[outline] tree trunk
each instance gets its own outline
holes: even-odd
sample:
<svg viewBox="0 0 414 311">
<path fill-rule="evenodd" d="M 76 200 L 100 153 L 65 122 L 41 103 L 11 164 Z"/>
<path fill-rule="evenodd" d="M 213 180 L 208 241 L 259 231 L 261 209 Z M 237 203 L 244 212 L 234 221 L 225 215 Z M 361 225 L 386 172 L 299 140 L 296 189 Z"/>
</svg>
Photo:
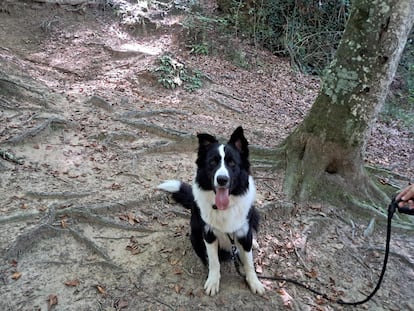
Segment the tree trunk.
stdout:
<svg viewBox="0 0 414 311">
<path fill-rule="evenodd" d="M 319 198 L 330 200 L 349 199 L 349 195 L 364 199 L 368 197 L 377 203 L 383 204 L 385 197 L 375 186 L 368 177 L 364 169 L 364 159 L 365 145 L 371 131 L 371 127 L 384 101 L 393 78 L 402 52 L 414 22 L 414 0 L 354 0 L 351 14 L 334 59 L 325 72 L 320 93 L 304 121 L 282 144 L 286 157 L 286 169 L 285 188 L 290 196 L 300 200 Z"/>
</svg>

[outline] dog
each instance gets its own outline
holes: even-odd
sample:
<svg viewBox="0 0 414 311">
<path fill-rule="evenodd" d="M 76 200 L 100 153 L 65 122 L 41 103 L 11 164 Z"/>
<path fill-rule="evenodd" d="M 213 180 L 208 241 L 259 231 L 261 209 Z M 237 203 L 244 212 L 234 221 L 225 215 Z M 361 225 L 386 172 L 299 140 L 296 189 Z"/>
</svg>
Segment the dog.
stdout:
<svg viewBox="0 0 414 311">
<path fill-rule="evenodd" d="M 252 292 L 261 295 L 265 293 L 265 288 L 259 280 L 255 271 L 252 252 L 253 236 L 257 231 L 259 223 L 259 215 L 254 205 L 256 190 L 253 178 L 250 174 L 250 168 L 248 142 L 244 135 L 242 127 L 238 127 L 231 136 L 227 144 L 220 144 L 214 136 L 205 133 L 197 135 L 199 141 L 196 176 L 192 186 L 186 183 L 176 180 L 168 180 L 159 185 L 158 189 L 171 193 L 174 200 L 187 208 L 191 209 L 191 232 L 190 237 L 193 248 L 204 264 L 208 266 L 208 276 L 204 286 L 206 294 L 212 296 L 219 292 L 220 278 L 220 261 L 231 258 L 236 253 L 231 249 L 234 244 L 237 248 L 237 253 L 245 270 L 246 280 Z"/>
</svg>

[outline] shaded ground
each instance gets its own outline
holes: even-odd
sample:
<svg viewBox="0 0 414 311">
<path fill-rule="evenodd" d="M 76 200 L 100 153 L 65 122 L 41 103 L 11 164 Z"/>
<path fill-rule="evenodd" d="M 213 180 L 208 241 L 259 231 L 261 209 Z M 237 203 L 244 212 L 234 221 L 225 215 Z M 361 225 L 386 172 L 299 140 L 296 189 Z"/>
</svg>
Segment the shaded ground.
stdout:
<svg viewBox="0 0 414 311">
<path fill-rule="evenodd" d="M 193 175 L 195 145 L 191 135 L 205 131 L 226 138 L 237 125 L 243 125 L 250 142 L 257 146 L 274 147 L 299 123 L 313 102 L 319 86 L 319 80 L 292 71 L 287 61 L 237 42 L 232 47 L 243 51 L 245 59 L 252 65 L 244 70 L 218 55 L 200 56 L 190 55 L 183 45 L 179 14 L 166 16 L 156 24 L 138 22 L 132 13 L 117 18 L 110 7 L 61 5 L 26 2 L 3 2 L 0 9 L 0 149 L 4 152 L 0 164 L 0 246 L 2 257 L 0 265 L 0 310 L 243 310 L 276 310 L 285 308 L 281 288 L 292 297 L 291 308 L 297 310 L 349 310 L 325 301 L 300 288 L 277 282 L 265 282 L 268 289 L 264 298 L 252 295 L 230 263 L 224 264 L 220 293 L 214 297 L 205 297 L 202 287 L 207 273 L 191 249 L 188 237 L 189 214 L 153 188 L 164 179 L 175 178 L 190 181 Z M 385 237 L 385 221 L 379 216 L 373 234 L 366 230 L 371 216 L 368 212 L 361 215 L 324 205 L 287 202 L 281 191 L 282 173 L 271 170 L 267 163 L 254 161 L 254 173 L 258 188 L 258 206 L 263 219 L 258 240 L 260 247 L 255 254 L 258 273 L 265 275 L 279 275 L 306 281 L 322 291 L 346 300 L 360 299 L 375 285 L 382 262 Z M 410 231 L 395 230 L 392 240 L 392 255 L 383 286 L 373 300 L 357 310 L 414 310 L 412 287 L 414 279 L 414 240 Z M 412 134 L 395 123 L 389 124 L 378 123 L 369 145 L 367 162 L 390 169 L 396 174 L 393 178 L 380 176 L 385 182 L 400 186 L 413 176 Z M 172 91 L 160 87 L 151 71 L 160 55 L 168 51 L 188 67 L 199 69 L 207 75 L 203 88 L 192 93 L 179 89 Z M 146 10 L 154 19 L 157 11 Z"/>
</svg>

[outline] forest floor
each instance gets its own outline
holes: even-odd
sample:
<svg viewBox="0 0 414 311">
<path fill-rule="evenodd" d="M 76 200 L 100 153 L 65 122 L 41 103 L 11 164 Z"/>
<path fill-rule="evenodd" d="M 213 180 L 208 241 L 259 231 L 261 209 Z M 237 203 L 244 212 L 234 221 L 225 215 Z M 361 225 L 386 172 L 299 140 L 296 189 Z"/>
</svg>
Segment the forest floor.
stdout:
<svg viewBox="0 0 414 311">
<path fill-rule="evenodd" d="M 374 298 L 362 306 L 345 308 L 288 283 L 264 281 L 267 289 L 264 298 L 252 294 L 231 263 L 223 263 L 220 293 L 213 297 L 205 296 L 203 286 L 207 272 L 192 250 L 188 236 L 189 213 L 154 189 L 163 180 L 174 178 L 190 181 L 194 173 L 196 143 L 193 137 L 197 132 L 208 132 L 224 139 L 241 124 L 251 145 L 270 148 L 277 146 L 302 120 L 316 97 L 320 79 L 300 74 L 291 69 L 289 62 L 237 40 L 219 43 L 221 48 L 207 55 L 191 55 L 185 43 L 187 29 L 182 27 L 183 11 L 168 14 L 124 2 L 122 11 L 86 4 L 68 5 L 69 1 L 45 1 L 3 1 L 0 5 L 0 258 L 0 310 L 311 310 L 414 310 L 414 240 L 412 231 L 398 228 L 393 229 L 390 260 L 382 287 Z M 317 203 L 300 203 L 287 201 L 282 192 L 283 172 L 273 170 L 265 163 L 254 161 L 253 170 L 258 190 L 257 206 L 262 218 L 258 239 L 259 247 L 254 253 L 258 274 L 294 278 L 334 297 L 349 301 L 363 299 L 376 284 L 383 261 L 386 226 L 385 217 L 371 211 L 357 213 L 351 205 L 343 208 Z M 377 122 L 367 149 L 367 164 L 384 168 L 384 174 L 375 177 L 398 188 L 414 177 L 412 145 L 413 133 L 396 120 Z M 179 63 L 204 73 L 203 86 L 191 93 L 179 87 L 171 91 L 160 86 L 153 72 L 161 55 L 167 53 Z M 134 14 L 135 10 L 147 14 L 150 20 Z M 214 10 L 214 4 L 205 2 L 206 9 Z M 368 225 L 374 217 L 377 224 L 373 227 Z"/>
</svg>

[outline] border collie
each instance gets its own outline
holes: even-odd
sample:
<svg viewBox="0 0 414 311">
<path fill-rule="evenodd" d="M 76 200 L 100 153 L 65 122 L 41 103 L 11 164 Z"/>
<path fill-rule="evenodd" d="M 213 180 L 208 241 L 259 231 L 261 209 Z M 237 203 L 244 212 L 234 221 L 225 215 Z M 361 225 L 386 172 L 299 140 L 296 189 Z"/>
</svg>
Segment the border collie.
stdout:
<svg viewBox="0 0 414 311">
<path fill-rule="evenodd" d="M 239 256 L 244 268 L 247 282 L 252 292 L 261 295 L 265 293 L 265 288 L 259 280 L 255 272 L 252 252 L 253 236 L 258 227 L 259 219 L 257 211 L 253 206 L 256 192 L 254 181 L 250 173 L 248 142 L 244 136 L 242 127 L 238 127 L 233 133 L 227 144 L 220 144 L 215 137 L 208 134 L 198 134 L 199 145 L 198 152 L 198 157 L 196 161 L 197 169 L 195 180 L 192 186 L 176 180 L 168 180 L 158 186 L 159 189 L 172 193 L 174 200 L 191 210 L 191 240 L 193 248 L 204 264 L 208 266 L 208 276 L 204 286 L 206 294 L 213 296 L 218 293 L 220 280 L 220 260 L 228 259 L 232 254 L 232 244 L 235 243 Z"/>
</svg>

